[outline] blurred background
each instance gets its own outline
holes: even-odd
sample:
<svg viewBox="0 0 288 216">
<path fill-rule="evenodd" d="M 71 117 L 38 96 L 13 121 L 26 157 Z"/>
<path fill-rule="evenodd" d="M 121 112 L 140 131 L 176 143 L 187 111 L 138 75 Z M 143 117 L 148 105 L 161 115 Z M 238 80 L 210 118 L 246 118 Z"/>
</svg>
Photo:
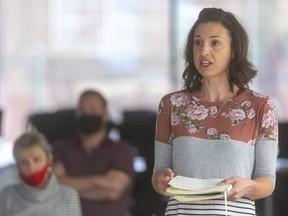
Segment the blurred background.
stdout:
<svg viewBox="0 0 288 216">
<path fill-rule="evenodd" d="M 2 127 L 2 134 L 5 139 L 12 141 L 25 130 L 28 115 L 34 112 L 50 111 L 66 108 L 74 107 L 80 91 L 88 87 L 98 88 L 108 99 L 111 115 L 114 121 L 121 123 L 123 110 L 144 109 L 156 111 L 161 95 L 182 88 L 181 76 L 183 69 L 183 58 L 182 53 L 187 33 L 196 19 L 199 12 L 203 7 L 220 7 L 236 14 L 248 31 L 251 43 L 250 49 L 251 59 L 259 70 L 258 75 L 250 85 L 254 89 L 272 97 L 277 106 L 280 120 L 284 121 L 288 119 L 288 101 L 286 93 L 288 89 L 287 81 L 288 77 L 288 35 L 287 14 L 288 4 L 286 0 L 164 0 L 9 0 L 0 0 L 0 107 L 3 112 Z"/>
<path fill-rule="evenodd" d="M 288 122 L 288 60 L 288 12 L 288 1 L 282 0 L 136 0 L 0 0 L 0 103 L 1 135 L 0 143 L 11 143 L 26 130 L 31 114 L 43 113 L 74 109 L 80 92 L 88 87 L 100 90 L 108 100 L 112 122 L 126 126 L 120 128 L 121 136 L 129 140 L 140 149 L 149 142 L 150 148 L 145 154 L 150 156 L 144 169 L 148 169 L 147 182 L 137 185 L 144 190 L 150 180 L 153 163 L 153 136 L 155 115 L 161 97 L 168 92 L 179 90 L 182 86 L 182 74 L 184 66 L 183 49 L 188 32 L 197 18 L 198 14 L 203 7 L 220 7 L 235 14 L 247 30 L 250 38 L 250 58 L 260 72 L 250 85 L 253 89 L 271 97 L 276 105 L 280 123 Z M 138 124 L 145 133 L 141 133 L 137 138 L 129 137 L 136 125 L 123 124 L 125 118 L 134 111 L 139 115 L 151 118 L 146 128 Z M 12 145 L 0 145 L 0 161 L 12 162 L 11 155 L 4 153 L 11 151 Z M 283 199 L 274 200 L 278 209 L 285 207 Z M 285 187 L 288 177 L 285 165 L 285 176 L 279 176 Z M 271 212 L 271 200 L 268 200 L 263 211 Z M 279 195 L 283 188 L 279 187 L 278 196 L 287 197 L 288 191 Z M 276 215 L 288 216 L 287 208 Z M 288 158 L 288 148 L 286 154 L 280 155 Z M 288 128 L 283 133 L 287 137 Z M 140 142 L 141 134 L 145 136 Z M 146 137 L 150 140 L 145 142 Z M 145 134 L 149 131 L 149 136 Z"/>
</svg>

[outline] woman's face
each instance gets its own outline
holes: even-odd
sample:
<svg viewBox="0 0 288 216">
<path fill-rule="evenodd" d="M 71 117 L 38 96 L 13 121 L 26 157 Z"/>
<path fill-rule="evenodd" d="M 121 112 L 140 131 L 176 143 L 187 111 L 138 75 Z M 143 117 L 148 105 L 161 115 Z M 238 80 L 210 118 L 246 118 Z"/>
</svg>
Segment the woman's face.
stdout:
<svg viewBox="0 0 288 216">
<path fill-rule="evenodd" d="M 17 160 L 19 171 L 25 175 L 31 175 L 42 170 L 46 165 L 50 162 L 47 156 L 41 147 L 37 146 L 33 146 L 29 148 L 21 149 L 18 153 Z"/>
<path fill-rule="evenodd" d="M 210 77 L 216 77 L 223 76 L 227 77 L 229 70 L 229 66 L 232 56 L 233 51 L 231 45 L 232 44 L 230 35 L 228 30 L 218 23 L 212 22 L 199 24 L 195 30 L 194 39 L 193 53 L 194 57 L 194 63 L 198 72 L 202 75 L 204 79 Z"/>
</svg>

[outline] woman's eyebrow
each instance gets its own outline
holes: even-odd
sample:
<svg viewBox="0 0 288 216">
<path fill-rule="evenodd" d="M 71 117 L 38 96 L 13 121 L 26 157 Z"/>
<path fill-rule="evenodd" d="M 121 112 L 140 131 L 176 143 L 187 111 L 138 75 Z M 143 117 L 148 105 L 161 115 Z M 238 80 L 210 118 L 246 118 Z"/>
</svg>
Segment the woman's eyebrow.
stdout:
<svg viewBox="0 0 288 216">
<path fill-rule="evenodd" d="M 221 36 L 219 35 L 213 35 L 209 36 L 209 38 L 221 38 Z M 196 35 L 193 37 L 200 38 L 202 37 L 200 35 Z"/>
</svg>

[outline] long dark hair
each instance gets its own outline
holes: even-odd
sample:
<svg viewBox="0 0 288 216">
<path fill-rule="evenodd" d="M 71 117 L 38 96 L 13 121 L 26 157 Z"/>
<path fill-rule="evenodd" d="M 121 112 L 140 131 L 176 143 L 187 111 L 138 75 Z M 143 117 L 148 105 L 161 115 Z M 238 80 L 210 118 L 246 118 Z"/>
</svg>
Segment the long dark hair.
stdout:
<svg viewBox="0 0 288 216">
<path fill-rule="evenodd" d="M 194 63 L 193 49 L 194 45 L 194 38 L 195 30 L 199 24 L 204 23 L 213 22 L 221 24 L 225 28 L 229 31 L 232 42 L 233 58 L 230 63 L 229 69 L 229 73 L 228 78 L 230 89 L 233 90 L 233 86 L 236 85 L 241 89 L 248 87 L 248 83 L 257 75 L 257 71 L 252 64 L 248 59 L 248 51 L 249 39 L 247 33 L 244 28 L 232 13 L 223 11 L 222 9 L 212 8 L 205 8 L 200 12 L 197 20 L 192 27 L 188 35 L 186 43 L 184 49 L 184 58 L 186 63 L 186 67 L 183 73 L 182 77 L 184 81 L 183 89 L 193 92 L 201 89 L 203 77 L 197 70 Z"/>
</svg>

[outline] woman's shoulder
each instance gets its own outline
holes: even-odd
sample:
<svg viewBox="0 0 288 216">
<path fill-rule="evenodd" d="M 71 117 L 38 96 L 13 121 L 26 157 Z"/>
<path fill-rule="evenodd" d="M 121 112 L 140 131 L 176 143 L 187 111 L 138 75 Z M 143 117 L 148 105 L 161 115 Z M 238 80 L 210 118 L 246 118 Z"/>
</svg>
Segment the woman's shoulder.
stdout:
<svg viewBox="0 0 288 216">
<path fill-rule="evenodd" d="M 254 97 L 261 99 L 265 99 L 263 100 L 267 99 L 266 100 L 269 98 L 266 94 L 265 96 L 264 94 L 259 92 L 255 90 L 253 90 L 249 88 L 246 89 L 246 90 L 248 94 L 252 96 L 253 97 Z"/>
<path fill-rule="evenodd" d="M 241 100 L 252 100 L 256 102 L 258 101 L 259 102 L 265 102 L 269 100 L 271 100 L 269 96 L 263 94 L 249 88 L 244 89 L 240 94 L 239 97 Z"/>
<path fill-rule="evenodd" d="M 21 185 L 19 184 L 15 184 L 6 186 L 1 190 L 3 191 L 0 191 L 0 195 L 1 197 L 4 196 L 16 194 L 18 194 L 19 187 L 21 187 Z"/>
<path fill-rule="evenodd" d="M 76 191 L 77 190 L 69 186 L 65 185 L 59 184 L 58 193 L 59 193 L 63 196 L 67 198 L 68 197 L 78 197 L 78 192 Z"/>
<path fill-rule="evenodd" d="M 270 109 L 274 109 L 275 107 L 275 105 L 271 98 L 268 96 L 251 89 L 247 88 L 239 95 L 238 100 L 239 101 L 246 104 L 249 103 L 253 104 L 254 107 L 270 107 Z"/>
<path fill-rule="evenodd" d="M 170 102 L 177 99 L 178 100 L 185 100 L 189 98 L 191 98 L 191 93 L 190 93 L 186 90 L 180 90 L 176 91 L 170 92 L 166 94 L 163 96 L 162 96 L 161 100 L 162 102 L 166 101 L 170 101 Z"/>
</svg>

